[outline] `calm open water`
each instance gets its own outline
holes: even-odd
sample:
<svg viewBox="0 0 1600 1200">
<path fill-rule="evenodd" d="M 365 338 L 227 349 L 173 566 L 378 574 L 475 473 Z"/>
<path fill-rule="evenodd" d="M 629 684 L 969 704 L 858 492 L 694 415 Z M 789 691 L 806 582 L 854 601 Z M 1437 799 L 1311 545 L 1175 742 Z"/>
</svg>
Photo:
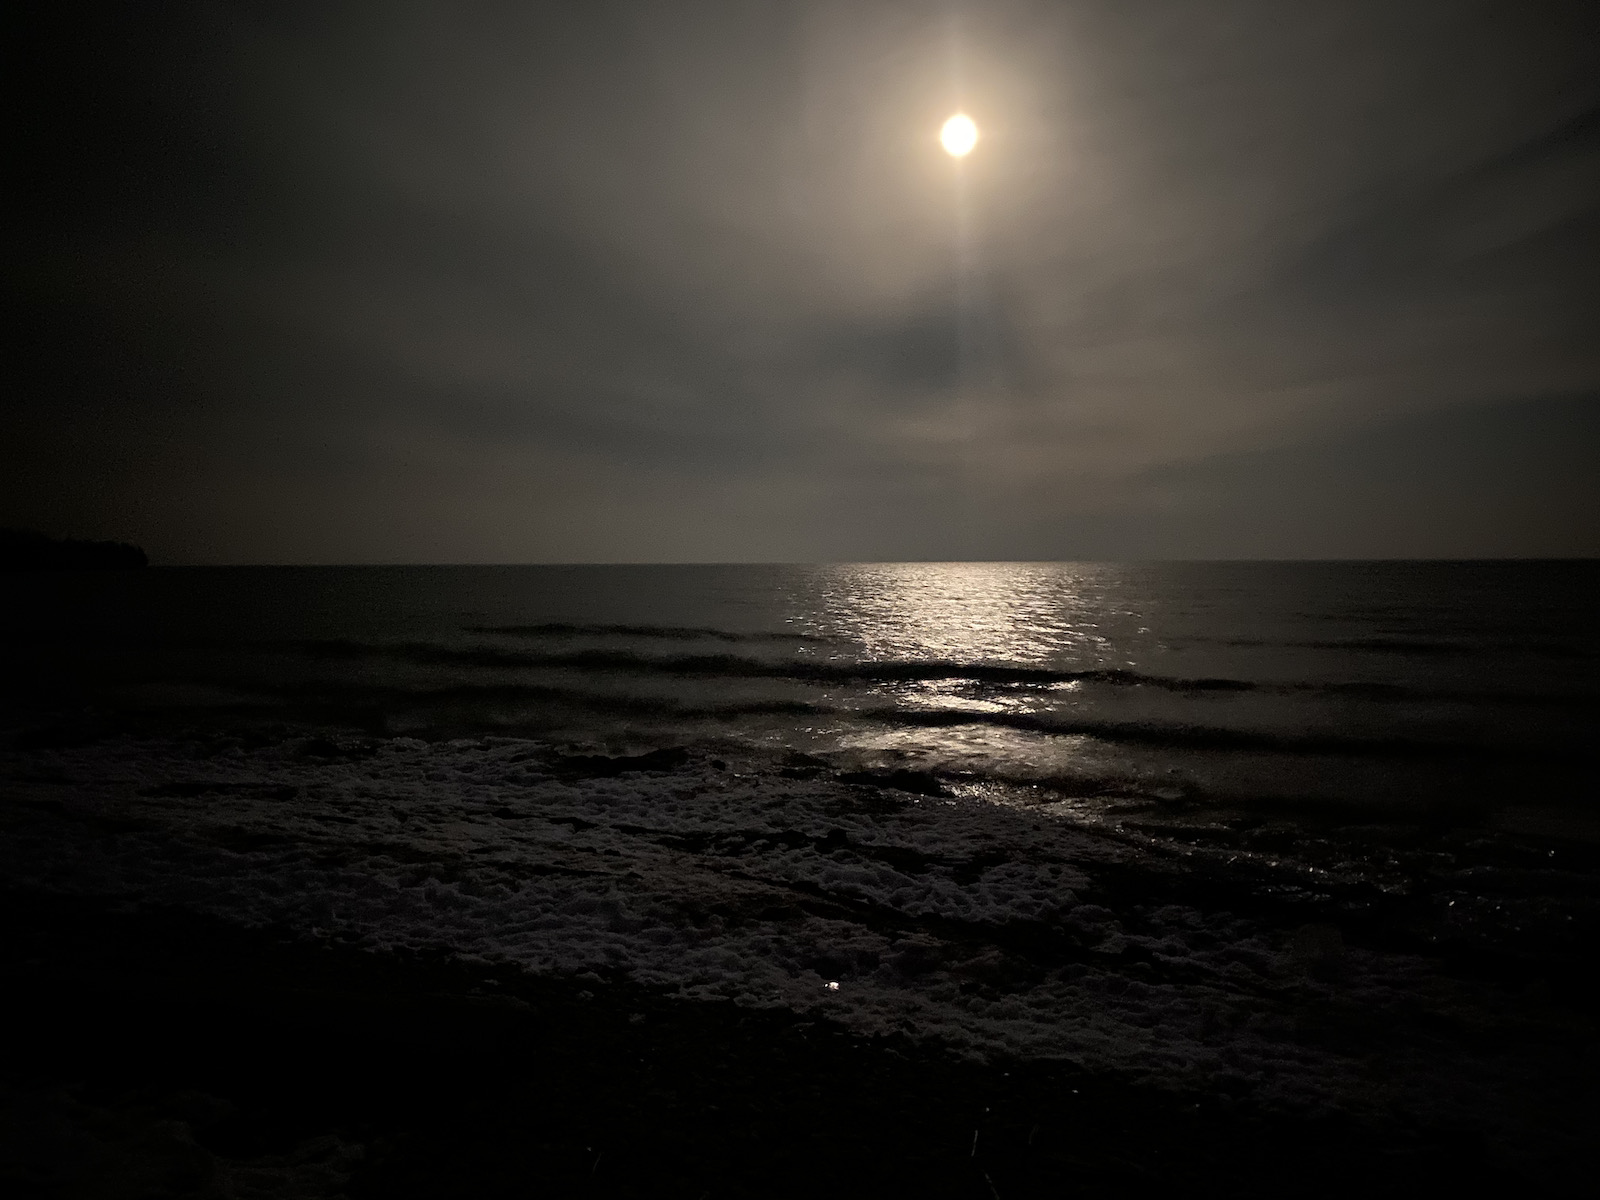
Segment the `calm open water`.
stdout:
<svg viewBox="0 0 1600 1200">
<path fill-rule="evenodd" d="M 841 767 L 917 772 L 945 786 L 1045 799 L 1082 820 L 1139 817 L 1149 822 L 1243 809 L 1286 816 L 1515 823 L 1581 832 L 1596 824 L 1588 767 L 1600 718 L 1600 563 L 863 564 L 820 566 L 600 566 L 155 569 L 139 575 L 11 577 L 8 653 L 14 678 L 32 679 L 32 699 L 65 698 L 171 717 L 268 716 L 353 724 L 374 733 L 456 736 L 493 730 L 612 754 L 684 745 L 771 758 L 798 752 Z"/>
</svg>

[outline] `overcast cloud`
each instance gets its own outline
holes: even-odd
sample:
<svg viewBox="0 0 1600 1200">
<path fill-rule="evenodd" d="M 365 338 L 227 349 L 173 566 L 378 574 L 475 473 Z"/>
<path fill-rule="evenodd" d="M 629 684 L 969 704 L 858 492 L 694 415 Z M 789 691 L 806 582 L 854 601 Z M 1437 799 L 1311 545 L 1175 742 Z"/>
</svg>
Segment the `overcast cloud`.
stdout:
<svg viewBox="0 0 1600 1200">
<path fill-rule="evenodd" d="M 140 540 L 158 561 L 463 561 L 1553 554 L 1600 554 L 1600 22 L 1591 3 L 1373 2 L 672 3 L 8 5 L 7 309 L 15 336 L 0 451 L 0 523 Z M 957 108 L 975 117 L 983 140 L 959 168 L 938 147 L 938 125 Z"/>
</svg>

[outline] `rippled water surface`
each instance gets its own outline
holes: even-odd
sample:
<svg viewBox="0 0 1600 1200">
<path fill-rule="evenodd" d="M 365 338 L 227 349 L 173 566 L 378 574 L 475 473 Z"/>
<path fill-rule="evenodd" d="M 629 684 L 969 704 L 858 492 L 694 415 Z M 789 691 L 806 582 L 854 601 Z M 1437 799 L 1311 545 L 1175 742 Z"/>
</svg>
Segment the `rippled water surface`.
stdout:
<svg viewBox="0 0 1600 1200">
<path fill-rule="evenodd" d="M 858 1031 L 935 1038 L 969 1053 L 1045 1056 L 1263 1103 L 1397 1113 L 1491 1131 L 1535 1160 L 1539 1137 L 1577 1144 L 1589 1110 L 1573 1104 L 1553 1126 L 1539 1105 L 1589 1086 L 1573 1074 L 1592 1038 L 1593 944 L 1600 931 L 1600 830 L 1590 769 L 1600 708 L 1600 570 L 1588 563 L 1350 564 L 869 564 L 832 566 L 203 569 L 5 579 L 0 671 L 0 869 L 9 887 L 136 899 L 373 947 L 486 955 L 534 971 L 631 980 L 678 995 L 827 1012 Z"/>
<path fill-rule="evenodd" d="M 429 734 L 511 731 L 609 751 L 698 744 L 759 754 L 803 752 L 845 765 L 918 771 L 955 787 L 1042 788 L 1082 813 L 1262 805 L 1310 813 L 1331 806 L 1439 812 L 1526 809 L 1543 821 L 1584 826 L 1589 802 L 1578 770 L 1600 718 L 1600 573 L 1587 563 L 1068 564 L 905 564 L 803 566 L 214 569 L 156 570 L 138 576 L 19 579 L 12 594 L 13 668 L 36 666 L 43 691 L 76 676 L 141 709 L 314 713 L 383 731 Z"/>
</svg>

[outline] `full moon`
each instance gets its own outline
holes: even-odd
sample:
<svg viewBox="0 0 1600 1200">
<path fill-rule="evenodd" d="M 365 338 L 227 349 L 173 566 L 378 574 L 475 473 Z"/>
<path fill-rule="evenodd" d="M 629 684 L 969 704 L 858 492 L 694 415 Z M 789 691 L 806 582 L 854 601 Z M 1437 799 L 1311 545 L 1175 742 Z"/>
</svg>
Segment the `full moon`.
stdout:
<svg viewBox="0 0 1600 1200">
<path fill-rule="evenodd" d="M 947 120 L 941 129 L 940 138 L 942 145 L 949 154 L 958 158 L 966 156 L 973 149 L 978 139 L 978 131 L 974 122 L 966 115 L 958 113 Z"/>
</svg>

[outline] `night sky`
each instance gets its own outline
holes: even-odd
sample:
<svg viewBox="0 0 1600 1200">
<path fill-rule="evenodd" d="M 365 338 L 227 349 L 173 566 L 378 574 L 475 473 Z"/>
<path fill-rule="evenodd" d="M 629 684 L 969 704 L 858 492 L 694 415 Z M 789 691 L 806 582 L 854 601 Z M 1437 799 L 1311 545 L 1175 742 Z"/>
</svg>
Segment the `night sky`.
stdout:
<svg viewBox="0 0 1600 1200">
<path fill-rule="evenodd" d="M 140 542 L 156 562 L 431 562 L 1594 555 L 1600 547 L 1600 5 L 1456 0 L 713 3 L 13 3 L 4 6 L 6 389 L 0 420 L 0 525 Z M 939 147 L 939 125 L 957 109 L 974 117 L 982 140 L 959 165 Z"/>
</svg>

